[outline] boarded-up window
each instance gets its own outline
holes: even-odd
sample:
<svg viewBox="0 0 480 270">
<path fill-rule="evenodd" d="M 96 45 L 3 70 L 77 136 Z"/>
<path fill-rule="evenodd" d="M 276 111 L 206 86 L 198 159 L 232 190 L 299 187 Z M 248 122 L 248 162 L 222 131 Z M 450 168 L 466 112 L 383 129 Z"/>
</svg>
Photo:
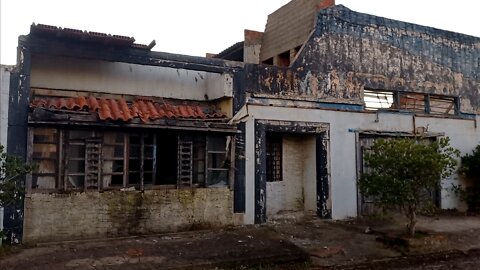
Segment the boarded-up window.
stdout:
<svg viewBox="0 0 480 270">
<path fill-rule="evenodd" d="M 423 94 L 411 93 L 403 93 L 403 92 L 398 94 L 398 108 L 402 110 L 406 110 L 415 112 L 424 113 L 426 112 L 425 101 L 425 95 Z"/>
<path fill-rule="evenodd" d="M 454 97 L 450 97 L 440 96 L 431 95 L 429 99 L 429 105 L 430 113 L 433 114 L 454 115 L 456 115 L 457 109 L 456 103 L 456 99 Z"/>
<path fill-rule="evenodd" d="M 58 188 L 59 183 L 57 181 L 58 177 L 58 154 L 57 150 L 58 146 L 58 138 L 59 134 L 56 129 L 46 128 L 35 128 L 33 134 L 33 145 L 32 162 L 36 165 L 36 169 L 32 174 L 32 189 L 53 189 Z"/>
</svg>

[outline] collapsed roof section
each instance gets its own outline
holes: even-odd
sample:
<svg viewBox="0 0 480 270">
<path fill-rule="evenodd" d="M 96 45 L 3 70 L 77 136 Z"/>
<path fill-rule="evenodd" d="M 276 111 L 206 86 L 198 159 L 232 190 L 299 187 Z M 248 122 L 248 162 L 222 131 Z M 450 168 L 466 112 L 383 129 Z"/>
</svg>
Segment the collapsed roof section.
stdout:
<svg viewBox="0 0 480 270">
<path fill-rule="evenodd" d="M 204 102 L 157 98 L 153 99 L 148 97 L 116 97 L 102 98 L 92 94 L 87 96 L 63 97 L 46 97 L 36 96 L 30 103 L 30 110 L 29 123 L 33 124 L 44 123 L 42 124 L 60 125 L 65 124 L 69 125 L 118 126 L 140 125 L 141 127 L 160 128 L 167 126 L 189 129 L 201 130 L 207 128 L 214 128 L 218 131 L 236 131 L 235 127 L 227 123 L 228 119 L 227 115 L 212 102 Z"/>
<path fill-rule="evenodd" d="M 136 38 L 119 35 L 113 35 L 105 33 L 77 30 L 79 29 L 63 28 L 49 25 L 41 24 L 32 24 L 30 30 L 30 34 L 36 36 L 52 38 L 68 39 L 73 41 L 96 44 L 99 44 L 107 46 L 129 47 L 149 50 L 155 45 L 154 41 L 149 45 L 140 44 L 134 43 Z"/>
</svg>

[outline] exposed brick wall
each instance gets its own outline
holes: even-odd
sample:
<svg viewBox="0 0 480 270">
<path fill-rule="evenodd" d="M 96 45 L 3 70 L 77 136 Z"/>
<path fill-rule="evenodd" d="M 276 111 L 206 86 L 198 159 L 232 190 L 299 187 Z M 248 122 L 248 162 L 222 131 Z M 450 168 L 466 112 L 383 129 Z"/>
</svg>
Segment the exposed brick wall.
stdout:
<svg viewBox="0 0 480 270">
<path fill-rule="evenodd" d="M 257 64 L 260 63 L 260 53 L 263 34 L 263 32 L 259 32 L 251 30 L 244 30 L 244 56 L 243 58 L 244 62 L 249 63 Z"/>
<path fill-rule="evenodd" d="M 268 18 L 263 38 L 261 51 L 260 60 L 264 61 L 272 57 L 301 45 L 306 41 L 314 26 L 315 15 L 318 9 L 326 7 L 334 4 L 334 0 L 293 0 L 288 3 L 273 13 L 268 16 Z"/>
<path fill-rule="evenodd" d="M 32 194 L 25 199 L 25 209 L 24 242 L 31 243 L 90 238 L 119 236 L 167 232 L 192 229 L 225 226 L 233 223 L 233 195 L 231 190 L 227 188 L 209 188 L 205 189 L 188 189 L 148 190 L 143 193 L 137 192 L 122 192 L 118 191 L 101 193 L 95 192 L 60 194 Z"/>
</svg>

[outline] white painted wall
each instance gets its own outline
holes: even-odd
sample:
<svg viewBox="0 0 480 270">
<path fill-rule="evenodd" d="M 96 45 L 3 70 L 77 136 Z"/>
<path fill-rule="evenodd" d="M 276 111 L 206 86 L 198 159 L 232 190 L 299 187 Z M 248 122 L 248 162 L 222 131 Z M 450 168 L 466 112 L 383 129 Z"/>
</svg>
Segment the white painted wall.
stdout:
<svg viewBox="0 0 480 270">
<path fill-rule="evenodd" d="M 213 100 L 223 97 L 232 97 L 232 76 L 228 74 L 209 73 L 209 72 L 153 66 L 72 58 L 44 56 L 36 55 L 32 57 L 31 82 L 31 88 L 45 88 L 86 91 L 119 94 L 124 94 L 194 100 L 205 100 L 207 95 L 209 100 Z"/>
<path fill-rule="evenodd" d="M 10 72 L 13 67 L 11 66 L 0 65 L 0 144 L 6 147 L 7 141 L 8 117 L 8 106 L 9 94 L 10 76 Z M 3 208 L 0 207 L 0 232 L 3 228 L 3 221 L 4 213 Z M 2 242 L 0 238 L 0 246 Z"/>
<path fill-rule="evenodd" d="M 413 116 L 407 114 L 385 113 L 379 113 L 377 122 L 375 113 L 333 111 L 327 110 L 300 108 L 248 105 L 248 115 L 246 126 L 246 195 L 246 206 L 245 223 L 253 223 L 254 211 L 254 190 L 255 150 L 254 119 L 260 119 L 330 123 L 330 171 L 332 214 L 333 219 L 341 219 L 356 216 L 357 212 L 356 164 L 355 155 L 355 134 L 352 130 L 360 129 L 367 130 L 411 132 L 414 128 Z M 416 128 L 421 126 L 428 127 L 428 132 L 444 132 L 446 136 L 451 137 L 451 145 L 459 150 L 464 154 L 471 151 L 480 141 L 480 127 L 475 128 L 475 122 L 471 120 L 452 119 L 416 116 Z M 442 189 L 442 199 L 441 204 L 442 208 L 449 208 L 460 207 L 456 198 L 447 191 Z M 457 181 L 455 177 L 445 182 L 445 186 L 450 186 L 450 183 Z M 477 115 L 477 122 L 480 120 Z"/>
<path fill-rule="evenodd" d="M 316 195 L 317 197 L 316 190 L 317 187 L 316 182 L 316 141 L 315 136 L 303 136 L 303 145 L 302 149 L 303 155 L 303 187 L 305 204 L 304 205 L 305 210 L 310 211 L 316 211 Z"/>
<path fill-rule="evenodd" d="M 9 94 L 10 76 L 10 72 L 13 67 L 11 66 L 0 65 L 0 144 L 6 147 L 7 139 L 8 117 L 8 106 Z"/>
</svg>

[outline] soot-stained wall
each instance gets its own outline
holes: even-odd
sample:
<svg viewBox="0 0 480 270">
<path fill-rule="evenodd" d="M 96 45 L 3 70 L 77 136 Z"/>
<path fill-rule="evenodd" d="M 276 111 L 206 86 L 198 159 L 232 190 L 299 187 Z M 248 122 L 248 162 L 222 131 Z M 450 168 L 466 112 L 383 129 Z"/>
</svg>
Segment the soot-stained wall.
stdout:
<svg viewBox="0 0 480 270">
<path fill-rule="evenodd" d="M 326 102 L 362 104 L 362 90 L 366 88 L 373 89 L 426 93 L 460 97 L 460 110 L 464 113 L 480 113 L 480 38 L 436 29 L 355 12 L 340 5 L 320 11 L 317 15 L 317 21 L 315 30 L 308 40 L 290 68 L 247 65 L 247 92 L 292 99 L 303 99 Z"/>
<path fill-rule="evenodd" d="M 436 29 L 355 12 L 339 5 L 320 11 L 317 16 L 317 23 L 315 32 L 308 41 L 293 66 L 293 70 L 302 70 L 300 77 L 304 82 L 307 77 L 311 93 L 317 93 L 318 97 L 326 96 L 361 101 L 361 89 L 366 88 L 417 92 L 461 97 L 461 111 L 467 113 L 480 113 L 480 38 Z"/>
</svg>

